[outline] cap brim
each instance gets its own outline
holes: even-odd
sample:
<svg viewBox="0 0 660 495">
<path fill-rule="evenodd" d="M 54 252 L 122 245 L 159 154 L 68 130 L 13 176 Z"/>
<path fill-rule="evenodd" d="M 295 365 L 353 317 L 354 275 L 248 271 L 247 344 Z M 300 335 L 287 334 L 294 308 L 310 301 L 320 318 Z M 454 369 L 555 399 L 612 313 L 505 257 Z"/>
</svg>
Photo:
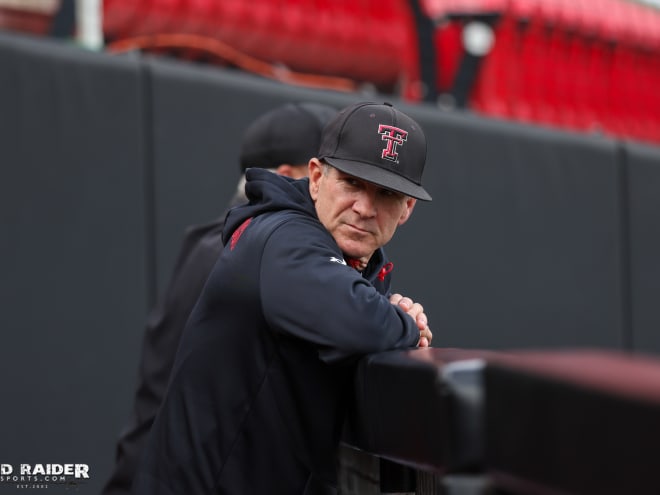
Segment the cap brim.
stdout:
<svg viewBox="0 0 660 495">
<path fill-rule="evenodd" d="M 432 197 L 428 194 L 422 186 L 418 185 L 403 177 L 383 169 L 377 166 L 362 162 L 326 157 L 322 159 L 339 170 L 343 172 L 391 190 L 396 191 L 420 200 L 427 201 L 432 201 Z"/>
</svg>

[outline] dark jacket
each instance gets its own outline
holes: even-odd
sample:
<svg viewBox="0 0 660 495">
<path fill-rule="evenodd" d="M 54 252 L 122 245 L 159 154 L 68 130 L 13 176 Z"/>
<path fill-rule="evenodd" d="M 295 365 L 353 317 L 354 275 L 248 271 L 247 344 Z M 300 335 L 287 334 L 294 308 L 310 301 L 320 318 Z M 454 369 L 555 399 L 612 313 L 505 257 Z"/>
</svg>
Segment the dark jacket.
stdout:
<svg viewBox="0 0 660 495">
<path fill-rule="evenodd" d="M 144 444 L 159 407 L 164 397 L 177 348 L 187 320 L 208 276 L 222 249 L 222 233 L 226 211 L 220 218 L 206 224 L 191 226 L 186 230 L 171 279 L 164 294 L 149 314 L 143 338 L 138 373 L 138 380 L 130 415 L 117 443 L 114 469 L 102 492 L 103 495 L 128 495 Z M 237 194 L 230 203 L 230 207 L 245 201 Z"/>
<path fill-rule="evenodd" d="M 318 219 L 308 191 L 308 179 L 295 181 L 253 168 L 247 172 L 246 192 L 251 203 L 230 210 L 223 234 L 225 248 L 212 271 L 189 320 L 178 351 L 167 395 L 152 429 L 134 486 L 134 494 L 260 494 L 279 495 L 331 493 L 336 482 L 336 456 L 356 359 L 368 353 L 415 346 L 420 334 L 412 318 L 389 302 L 389 268 L 382 249 L 373 256 L 363 275 L 346 265 L 337 244 Z"/>
</svg>

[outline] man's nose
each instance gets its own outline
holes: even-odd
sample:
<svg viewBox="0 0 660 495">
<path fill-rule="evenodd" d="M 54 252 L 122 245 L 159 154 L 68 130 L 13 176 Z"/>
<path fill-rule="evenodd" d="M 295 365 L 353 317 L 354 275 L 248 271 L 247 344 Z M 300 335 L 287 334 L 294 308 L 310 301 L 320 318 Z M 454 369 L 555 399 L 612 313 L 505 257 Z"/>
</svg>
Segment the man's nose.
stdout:
<svg viewBox="0 0 660 495">
<path fill-rule="evenodd" d="M 369 191 L 361 191 L 358 195 L 353 205 L 353 209 L 362 217 L 368 218 L 375 217 L 377 212 L 375 198 L 374 194 Z"/>
</svg>

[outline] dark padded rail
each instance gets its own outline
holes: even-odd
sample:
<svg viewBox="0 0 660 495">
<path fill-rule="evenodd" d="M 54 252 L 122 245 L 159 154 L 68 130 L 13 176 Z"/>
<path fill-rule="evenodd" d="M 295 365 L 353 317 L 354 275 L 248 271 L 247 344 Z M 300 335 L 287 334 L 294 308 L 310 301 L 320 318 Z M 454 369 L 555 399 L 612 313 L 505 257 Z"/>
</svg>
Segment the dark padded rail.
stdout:
<svg viewBox="0 0 660 495">
<path fill-rule="evenodd" d="M 479 464 L 483 458 L 483 447 L 480 429 L 483 408 L 480 365 L 484 358 L 494 354 L 489 351 L 429 348 L 409 351 L 395 351 L 369 356 L 361 362 L 356 376 L 355 401 L 346 436 L 346 442 L 369 452 L 413 467 L 442 473 Z"/>
<path fill-rule="evenodd" d="M 497 483 L 515 493 L 560 493 L 592 495 L 646 494 L 660 493 L 660 474 L 658 467 L 660 450 L 660 360 L 600 351 L 572 351 L 568 352 L 525 353 L 515 357 L 499 358 L 488 363 L 484 370 L 486 464 Z"/>
<path fill-rule="evenodd" d="M 489 485 L 499 493 L 527 495 L 566 494 L 599 495 L 660 493 L 660 477 L 657 469 L 660 447 L 660 360 L 621 352 L 596 350 L 518 351 L 498 352 L 436 348 L 391 352 L 367 357 L 361 362 L 356 380 L 355 407 L 350 418 L 345 442 L 372 454 L 438 477 L 467 473 L 478 479 L 486 477 Z M 482 493 L 483 483 L 478 485 L 470 494 Z"/>
</svg>

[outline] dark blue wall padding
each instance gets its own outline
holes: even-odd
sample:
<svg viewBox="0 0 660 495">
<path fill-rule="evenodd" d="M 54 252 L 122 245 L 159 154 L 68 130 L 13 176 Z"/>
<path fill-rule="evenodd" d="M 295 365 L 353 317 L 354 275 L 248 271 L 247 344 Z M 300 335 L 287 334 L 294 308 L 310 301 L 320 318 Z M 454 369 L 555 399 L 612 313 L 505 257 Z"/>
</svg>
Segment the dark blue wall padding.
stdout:
<svg viewBox="0 0 660 495">
<path fill-rule="evenodd" d="M 0 327 L 2 331 L 2 357 L 0 361 L 3 395 L 0 417 L 3 425 L 0 459 L 17 467 L 19 463 L 89 463 L 91 479 L 80 493 L 97 493 L 109 470 L 113 454 L 113 443 L 128 412 L 128 397 L 132 391 L 145 302 L 144 186 L 142 160 L 144 139 L 140 71 L 136 61 L 88 53 L 75 47 L 0 34 L 0 212 L 2 228 L 0 239 Z"/>
<path fill-rule="evenodd" d="M 660 353 L 660 306 L 659 302 L 660 289 L 660 149 L 641 144 L 625 143 L 623 158 L 626 162 L 629 205 L 628 212 L 629 217 L 630 243 L 629 257 L 630 263 L 630 298 L 633 335 L 631 340 L 632 347 L 636 350 L 655 353 Z"/>
</svg>

